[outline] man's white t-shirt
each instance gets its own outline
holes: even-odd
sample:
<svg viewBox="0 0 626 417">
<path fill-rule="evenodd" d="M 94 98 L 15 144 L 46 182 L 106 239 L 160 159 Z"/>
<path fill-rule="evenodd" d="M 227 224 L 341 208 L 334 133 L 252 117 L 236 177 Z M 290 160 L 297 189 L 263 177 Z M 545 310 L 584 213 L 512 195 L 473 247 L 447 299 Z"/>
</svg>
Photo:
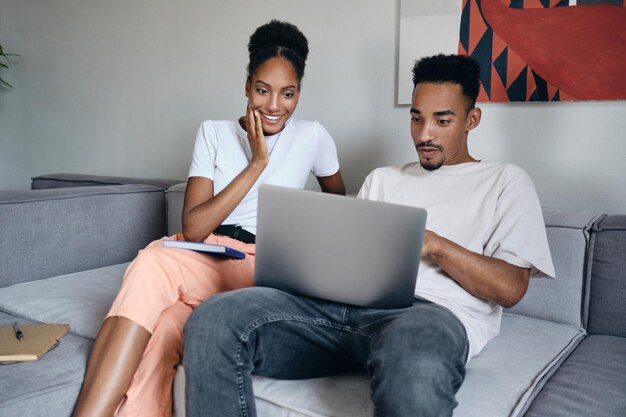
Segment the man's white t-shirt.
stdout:
<svg viewBox="0 0 626 417">
<path fill-rule="evenodd" d="M 454 165 L 445 165 L 434 171 L 424 170 L 418 162 L 400 166 L 380 168 L 373 171 L 366 179 L 359 193 L 360 198 L 425 208 L 428 214 L 426 228 L 476 253 L 500 259 L 517 266 L 531 269 L 531 277 L 555 277 L 541 209 L 534 185 L 526 173 L 519 167 L 508 164 L 473 162 Z M 481 351 L 487 342 L 499 332 L 502 308 L 495 303 L 480 299 L 470 294 L 430 259 L 422 257 L 416 283 L 415 295 L 424 298 L 451 310 L 465 326 L 469 341 L 469 359 Z"/>
<path fill-rule="evenodd" d="M 239 225 L 252 233 L 256 233 L 258 186 L 264 183 L 303 189 L 311 172 L 318 177 L 330 176 L 336 173 L 339 169 L 336 147 L 330 135 L 318 121 L 306 121 L 290 118 L 282 131 L 275 135 L 265 137 L 270 155 L 270 162 L 249 192 L 223 223 Z M 208 121 L 202 123 L 197 134 L 188 177 L 200 176 L 213 180 L 215 196 L 223 190 L 250 162 L 252 154 L 246 132 L 237 121 Z"/>
</svg>

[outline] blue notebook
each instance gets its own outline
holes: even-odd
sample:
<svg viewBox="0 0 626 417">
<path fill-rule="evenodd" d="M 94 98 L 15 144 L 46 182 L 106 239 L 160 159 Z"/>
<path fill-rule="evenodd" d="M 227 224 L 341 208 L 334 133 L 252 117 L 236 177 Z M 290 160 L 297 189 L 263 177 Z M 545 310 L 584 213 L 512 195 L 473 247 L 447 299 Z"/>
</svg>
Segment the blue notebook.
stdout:
<svg viewBox="0 0 626 417">
<path fill-rule="evenodd" d="M 164 246 L 167 247 L 191 250 L 204 253 L 221 256 L 225 256 L 237 259 L 243 259 L 247 256 L 245 253 L 225 245 L 208 244 L 204 243 L 184 241 L 180 240 L 164 240 Z"/>
</svg>

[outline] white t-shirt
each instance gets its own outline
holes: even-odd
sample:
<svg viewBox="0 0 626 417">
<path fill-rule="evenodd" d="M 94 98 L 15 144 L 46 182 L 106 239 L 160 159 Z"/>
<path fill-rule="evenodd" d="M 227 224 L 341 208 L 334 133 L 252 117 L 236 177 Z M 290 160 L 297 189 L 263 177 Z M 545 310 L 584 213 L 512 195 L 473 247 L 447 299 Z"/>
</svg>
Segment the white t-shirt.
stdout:
<svg viewBox="0 0 626 417">
<path fill-rule="evenodd" d="M 224 220 L 223 224 L 236 224 L 251 232 L 256 234 L 258 188 L 260 184 L 265 183 L 303 189 L 311 172 L 318 177 L 330 176 L 336 173 L 339 169 L 336 147 L 330 135 L 318 121 L 304 121 L 290 118 L 282 131 L 275 135 L 265 137 L 270 155 L 270 162 L 249 192 L 231 214 Z M 250 162 L 252 154 L 246 132 L 237 121 L 209 121 L 202 122 L 197 134 L 188 177 L 205 177 L 213 181 L 215 195 L 222 191 Z"/>
<path fill-rule="evenodd" d="M 366 179 L 357 197 L 425 208 L 428 212 L 426 228 L 476 253 L 500 259 L 517 266 L 531 269 L 531 277 L 555 277 L 541 209 L 534 185 L 526 173 L 519 167 L 508 164 L 473 162 L 454 165 L 445 165 L 434 171 L 424 170 L 418 161 L 401 166 L 380 168 L 373 171 Z M 420 265 L 414 294 L 450 309 L 465 326 L 469 341 L 469 359 L 481 351 L 487 342 L 499 332 L 502 307 L 494 303 L 480 299 L 470 294 L 430 259 L 423 258 Z"/>
</svg>

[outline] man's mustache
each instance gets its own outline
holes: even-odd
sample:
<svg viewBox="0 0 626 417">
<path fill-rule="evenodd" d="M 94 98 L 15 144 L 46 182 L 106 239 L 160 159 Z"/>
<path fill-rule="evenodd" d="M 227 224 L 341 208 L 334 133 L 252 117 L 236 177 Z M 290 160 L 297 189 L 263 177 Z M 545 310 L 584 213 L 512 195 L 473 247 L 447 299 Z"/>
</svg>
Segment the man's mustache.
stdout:
<svg viewBox="0 0 626 417">
<path fill-rule="evenodd" d="M 416 144 L 416 149 L 418 149 L 418 150 L 423 147 L 435 148 L 436 149 L 440 151 L 443 151 L 443 146 L 438 144 L 433 144 L 432 141 L 425 141 L 427 142 L 423 142 Z"/>
</svg>

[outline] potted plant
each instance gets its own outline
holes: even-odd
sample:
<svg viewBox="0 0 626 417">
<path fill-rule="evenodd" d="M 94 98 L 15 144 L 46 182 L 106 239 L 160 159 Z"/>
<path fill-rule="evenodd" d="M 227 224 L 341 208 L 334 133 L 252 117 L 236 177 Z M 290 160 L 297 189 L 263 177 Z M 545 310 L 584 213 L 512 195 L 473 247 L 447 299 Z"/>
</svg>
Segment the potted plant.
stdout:
<svg viewBox="0 0 626 417">
<path fill-rule="evenodd" d="M 10 56 L 20 56 L 16 54 L 5 53 L 5 51 L 1 44 L 0 46 L 0 68 L 8 68 L 8 67 L 11 63 L 9 59 Z M 1 78 L 0 79 L 0 85 L 3 85 L 9 88 L 13 88 L 11 87 L 13 86 L 6 81 Z"/>
</svg>

